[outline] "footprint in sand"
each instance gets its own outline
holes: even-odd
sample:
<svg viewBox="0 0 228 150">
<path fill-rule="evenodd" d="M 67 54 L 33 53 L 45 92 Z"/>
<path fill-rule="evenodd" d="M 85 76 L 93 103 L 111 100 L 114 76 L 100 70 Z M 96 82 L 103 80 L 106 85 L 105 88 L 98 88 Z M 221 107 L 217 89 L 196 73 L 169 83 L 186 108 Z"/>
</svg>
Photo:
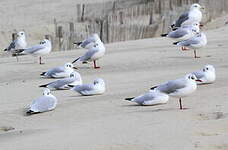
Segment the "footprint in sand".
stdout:
<svg viewBox="0 0 228 150">
<path fill-rule="evenodd" d="M 2 126 L 1 128 L 0 126 L 0 131 L 6 132 L 12 130 L 16 129 L 10 126 Z"/>
<path fill-rule="evenodd" d="M 216 120 L 225 118 L 227 115 L 227 113 L 219 112 L 214 112 L 212 113 L 207 113 L 209 114 L 204 113 L 200 113 L 198 114 L 199 118 L 199 120 Z"/>
</svg>

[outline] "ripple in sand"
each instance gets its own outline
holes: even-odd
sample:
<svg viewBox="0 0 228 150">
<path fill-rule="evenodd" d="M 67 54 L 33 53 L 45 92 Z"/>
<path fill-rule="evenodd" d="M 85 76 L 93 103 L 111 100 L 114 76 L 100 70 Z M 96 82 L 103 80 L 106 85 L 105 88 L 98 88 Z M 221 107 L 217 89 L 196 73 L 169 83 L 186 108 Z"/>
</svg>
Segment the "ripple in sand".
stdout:
<svg viewBox="0 0 228 150">
<path fill-rule="evenodd" d="M 203 113 L 198 114 L 200 120 L 216 120 L 225 118 L 227 115 L 226 113 L 220 112 L 215 112 L 211 113 L 207 113 L 209 114 Z"/>
</svg>

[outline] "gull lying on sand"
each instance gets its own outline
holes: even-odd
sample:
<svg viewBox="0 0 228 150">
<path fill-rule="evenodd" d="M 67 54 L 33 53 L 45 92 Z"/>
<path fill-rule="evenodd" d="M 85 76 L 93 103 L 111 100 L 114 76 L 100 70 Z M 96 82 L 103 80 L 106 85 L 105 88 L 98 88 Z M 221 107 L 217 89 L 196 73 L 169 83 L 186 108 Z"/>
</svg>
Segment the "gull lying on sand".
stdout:
<svg viewBox="0 0 228 150">
<path fill-rule="evenodd" d="M 47 72 L 42 72 L 40 75 L 44 77 L 51 78 L 63 78 L 70 77 L 70 74 L 74 71 L 73 66 L 73 64 L 71 63 L 67 63 L 63 66 L 61 66 L 49 69 Z"/>
<path fill-rule="evenodd" d="M 204 68 L 201 69 L 201 70 L 191 73 L 195 75 L 197 79 L 201 81 L 202 82 L 197 82 L 197 84 L 209 84 L 214 82 L 216 78 L 215 70 L 214 66 L 210 65 L 205 65 Z"/>
<path fill-rule="evenodd" d="M 94 65 L 95 70 L 96 69 L 101 68 L 96 65 L 96 60 L 97 60 L 104 56 L 105 52 L 105 48 L 103 43 L 100 39 L 96 33 L 96 36 L 95 36 L 97 40 L 96 40 L 94 45 L 88 49 L 88 51 L 83 55 L 78 58 L 71 63 L 74 63 L 78 61 L 82 61 L 80 62 L 87 63 L 89 61 L 93 61 Z"/>
<path fill-rule="evenodd" d="M 32 105 L 31 103 L 29 110 L 27 112 L 28 115 L 39 113 L 52 110 L 55 109 L 56 105 L 57 105 L 57 101 L 56 97 L 52 95 L 49 89 L 45 88 L 43 91 L 43 96 L 40 97 L 32 101 Z"/>
<path fill-rule="evenodd" d="M 97 79 L 95 79 L 92 84 L 86 84 L 78 85 L 74 86 L 71 90 L 75 91 L 81 94 L 81 95 L 88 96 L 102 94 L 105 92 L 105 83 L 103 79 L 99 78 Z"/>
<path fill-rule="evenodd" d="M 204 9 L 203 7 L 196 3 L 194 4 L 192 4 L 189 10 L 189 11 L 186 12 L 182 14 L 181 15 L 178 19 L 178 21 L 177 19 L 173 25 L 171 25 L 172 30 L 173 29 L 178 28 L 182 26 L 183 25 L 188 25 L 193 23 L 191 22 L 198 22 L 200 23 L 202 19 L 202 11 L 201 13 L 200 9 Z"/>
<path fill-rule="evenodd" d="M 21 31 L 16 34 L 16 39 L 10 43 L 10 45 L 5 49 L 3 50 L 5 51 L 13 53 L 15 53 L 15 50 L 20 49 L 25 49 L 27 45 L 25 33 L 24 31 Z M 17 56 L 17 60 L 18 62 L 18 58 Z"/>
<path fill-rule="evenodd" d="M 200 58 L 200 57 L 196 55 L 196 50 L 204 47 L 205 45 L 206 47 L 207 42 L 207 38 L 205 34 L 202 32 L 198 34 L 197 34 L 191 38 L 183 41 L 172 43 L 175 45 L 176 45 L 189 48 L 192 49 L 194 49 L 194 57 L 196 58 Z M 184 50 L 188 50 L 186 49 L 181 49 Z"/>
<path fill-rule="evenodd" d="M 46 39 L 45 39 L 41 41 L 40 44 L 32 46 L 32 47 L 24 49 L 20 49 L 16 50 L 16 53 L 27 54 L 29 54 L 35 56 L 39 56 L 39 63 L 42 64 L 41 60 L 41 56 L 49 54 L 51 52 L 52 46 L 50 41 Z"/>
<path fill-rule="evenodd" d="M 196 76 L 193 74 L 187 74 L 182 78 L 174 80 L 171 80 L 165 83 L 151 88 L 153 90 L 157 90 L 161 92 L 162 93 L 168 94 L 169 96 L 178 97 L 179 99 L 180 110 L 181 109 L 183 109 L 182 104 L 182 98 L 187 96 L 195 91 L 197 87 L 196 80 L 200 82 L 200 80 L 197 80 Z"/>
<path fill-rule="evenodd" d="M 77 72 L 72 72 L 70 75 L 70 77 L 54 81 L 44 85 L 40 85 L 39 87 L 43 87 L 56 90 L 64 90 L 69 89 L 70 85 L 73 86 L 77 85 L 81 85 L 82 84 L 82 80 L 80 74 Z"/>
<path fill-rule="evenodd" d="M 126 98 L 124 99 L 132 102 L 135 102 L 140 105 L 155 105 L 166 104 L 168 102 L 169 98 L 170 97 L 166 94 L 156 90 L 150 90 L 150 91 L 145 93 L 145 94 L 135 97 L 130 98 Z"/>
</svg>

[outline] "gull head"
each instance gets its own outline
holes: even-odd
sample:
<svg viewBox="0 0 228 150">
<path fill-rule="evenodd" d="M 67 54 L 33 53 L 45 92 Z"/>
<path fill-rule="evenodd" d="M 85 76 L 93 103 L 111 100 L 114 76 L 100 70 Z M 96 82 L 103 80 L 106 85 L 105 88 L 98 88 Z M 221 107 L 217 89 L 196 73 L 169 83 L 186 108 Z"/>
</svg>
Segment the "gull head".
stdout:
<svg viewBox="0 0 228 150">
<path fill-rule="evenodd" d="M 203 69 L 203 72 L 209 72 L 207 71 L 215 72 L 215 69 L 213 65 L 205 65 Z"/>
<path fill-rule="evenodd" d="M 43 90 L 43 95 L 45 95 L 46 96 L 51 94 L 50 89 L 46 88 Z"/>
<path fill-rule="evenodd" d="M 191 5 L 190 10 L 196 9 L 201 10 L 199 9 L 204 9 L 202 6 L 197 3 L 195 3 Z"/>
<path fill-rule="evenodd" d="M 16 35 L 18 38 L 25 38 L 25 32 L 23 31 L 18 32 Z"/>
<path fill-rule="evenodd" d="M 197 79 L 197 77 L 193 74 L 189 73 L 191 74 L 187 74 L 185 77 L 187 80 L 197 82 L 195 81 L 202 82 L 201 80 Z"/>
<path fill-rule="evenodd" d="M 94 85 L 100 84 L 101 85 L 105 85 L 105 83 L 103 79 L 99 78 L 98 78 L 94 80 Z"/>
<path fill-rule="evenodd" d="M 51 46 L 51 42 L 47 39 L 43 39 L 45 40 L 40 41 L 40 45 L 50 46 L 49 47 Z"/>
<path fill-rule="evenodd" d="M 91 36 L 94 41 L 92 42 L 96 42 L 96 41 L 100 40 L 100 38 L 98 34 L 96 33 L 92 34 Z"/>
<path fill-rule="evenodd" d="M 67 63 L 63 66 L 66 68 L 73 68 L 73 64 L 68 62 L 69 63 Z"/>
</svg>

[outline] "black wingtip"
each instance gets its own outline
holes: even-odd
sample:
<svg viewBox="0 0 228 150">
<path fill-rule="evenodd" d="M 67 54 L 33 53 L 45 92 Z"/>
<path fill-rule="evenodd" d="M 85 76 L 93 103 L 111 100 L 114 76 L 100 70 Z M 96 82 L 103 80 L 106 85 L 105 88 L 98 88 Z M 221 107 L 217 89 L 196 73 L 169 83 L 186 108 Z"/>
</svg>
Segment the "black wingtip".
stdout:
<svg viewBox="0 0 228 150">
<path fill-rule="evenodd" d="M 125 100 L 130 101 L 135 98 L 133 97 L 129 98 L 125 98 Z"/>
<path fill-rule="evenodd" d="M 82 42 L 75 42 L 72 44 L 78 45 L 78 46 L 82 44 Z"/>
<path fill-rule="evenodd" d="M 67 85 L 72 88 L 75 86 L 73 85 Z"/>
<path fill-rule="evenodd" d="M 161 34 L 161 37 L 165 37 L 169 34 Z"/>
<path fill-rule="evenodd" d="M 26 115 L 31 115 L 35 113 L 34 111 L 30 110 L 29 109 L 26 113 Z"/>
<path fill-rule="evenodd" d="M 149 89 L 153 90 L 158 87 L 156 86 L 152 87 Z"/>
<path fill-rule="evenodd" d="M 38 86 L 40 87 L 47 87 L 47 84 L 43 85 Z"/>
<path fill-rule="evenodd" d="M 80 59 L 80 57 L 76 59 L 71 63 L 73 64 L 74 63 Z"/>
<path fill-rule="evenodd" d="M 44 76 L 46 72 L 43 72 L 39 75 Z"/>
<path fill-rule="evenodd" d="M 179 42 L 174 42 L 173 45 L 176 45 L 180 42 L 178 41 Z"/>
<path fill-rule="evenodd" d="M 4 49 L 4 51 L 8 51 L 8 49 Z"/>
</svg>

